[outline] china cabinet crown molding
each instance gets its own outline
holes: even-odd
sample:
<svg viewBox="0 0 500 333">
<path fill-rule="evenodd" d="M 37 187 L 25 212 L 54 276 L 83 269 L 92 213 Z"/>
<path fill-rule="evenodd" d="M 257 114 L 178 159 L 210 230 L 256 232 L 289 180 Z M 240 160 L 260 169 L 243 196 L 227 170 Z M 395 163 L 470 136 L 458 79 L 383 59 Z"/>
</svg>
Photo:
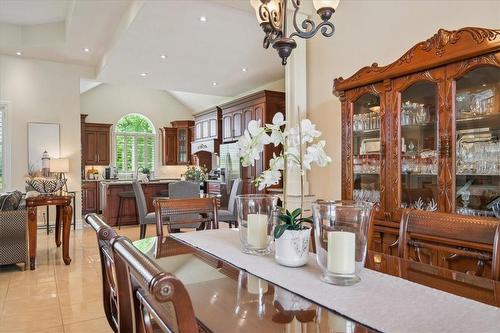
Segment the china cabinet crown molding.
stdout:
<svg viewBox="0 0 500 333">
<path fill-rule="evenodd" d="M 396 61 L 386 66 L 380 67 L 377 63 L 364 67 L 347 79 L 340 77 L 334 80 L 334 93 L 401 76 L 417 71 L 442 65 L 448 63 L 465 59 L 500 50 L 500 29 L 491 29 L 475 27 L 466 27 L 461 29 L 449 31 L 450 30 L 440 29 L 430 38 L 415 45 Z"/>
</svg>

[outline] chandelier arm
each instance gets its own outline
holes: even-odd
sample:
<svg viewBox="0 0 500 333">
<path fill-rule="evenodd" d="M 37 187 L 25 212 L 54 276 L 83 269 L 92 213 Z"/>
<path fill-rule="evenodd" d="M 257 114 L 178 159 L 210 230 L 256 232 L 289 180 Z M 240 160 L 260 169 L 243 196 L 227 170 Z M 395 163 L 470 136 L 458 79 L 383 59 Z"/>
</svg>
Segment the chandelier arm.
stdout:
<svg viewBox="0 0 500 333">
<path fill-rule="evenodd" d="M 312 37 L 321 29 L 321 34 L 326 37 L 330 37 L 334 34 L 335 28 L 332 22 L 326 21 L 322 22 L 316 26 L 311 20 L 307 19 L 302 22 L 302 26 L 305 30 L 296 29 L 297 31 L 291 34 L 289 38 L 293 38 L 295 36 L 305 39 L 308 39 Z M 308 30 L 307 27 L 311 27 Z"/>
</svg>

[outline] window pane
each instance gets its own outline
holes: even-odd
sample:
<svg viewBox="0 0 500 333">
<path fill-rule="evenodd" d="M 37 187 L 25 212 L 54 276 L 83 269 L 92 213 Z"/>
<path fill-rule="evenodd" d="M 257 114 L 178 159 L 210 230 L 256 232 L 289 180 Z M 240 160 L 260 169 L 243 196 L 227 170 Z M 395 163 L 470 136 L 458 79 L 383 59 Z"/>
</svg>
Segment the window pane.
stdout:
<svg viewBox="0 0 500 333">
<path fill-rule="evenodd" d="M 116 137 L 116 166 L 119 172 L 120 171 L 124 171 L 124 136 L 118 135 Z"/>
<path fill-rule="evenodd" d="M 151 170 L 155 169 L 154 168 L 154 146 L 155 138 L 153 137 L 148 137 L 146 140 L 146 149 L 147 159 L 146 166 Z"/>
<path fill-rule="evenodd" d="M 126 151 L 125 166 L 125 170 L 128 171 L 133 171 L 134 169 L 134 142 L 133 137 L 128 136 L 125 138 L 126 146 Z"/>
<path fill-rule="evenodd" d="M 145 166 L 145 138 L 143 137 L 137 137 L 136 140 L 136 145 L 137 168 L 144 168 Z"/>
<path fill-rule="evenodd" d="M 131 114 L 122 118 L 118 123 L 116 127 L 116 132 L 125 132 L 146 133 L 153 133 L 153 129 L 148 119 L 141 115 L 135 114 Z"/>
</svg>

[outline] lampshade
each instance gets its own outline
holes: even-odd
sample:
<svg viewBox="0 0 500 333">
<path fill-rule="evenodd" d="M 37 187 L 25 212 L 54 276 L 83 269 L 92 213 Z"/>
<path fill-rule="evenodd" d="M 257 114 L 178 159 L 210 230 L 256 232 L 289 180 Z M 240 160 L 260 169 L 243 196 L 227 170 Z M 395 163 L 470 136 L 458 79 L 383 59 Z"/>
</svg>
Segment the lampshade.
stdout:
<svg viewBox="0 0 500 333">
<path fill-rule="evenodd" d="M 59 158 L 61 159 L 51 159 L 50 166 L 50 172 L 61 173 L 66 173 L 70 171 L 69 168 L 69 159 L 63 158 Z"/>
<path fill-rule="evenodd" d="M 313 4 L 316 10 L 318 10 L 322 8 L 333 8 L 334 10 L 338 7 L 340 0 L 313 0 Z"/>
<path fill-rule="evenodd" d="M 259 23 L 260 24 L 264 22 L 261 18 L 259 13 L 259 9 L 262 4 L 261 0 L 250 0 L 250 5 L 254 8 L 257 19 Z M 283 0 L 270 0 L 266 5 L 270 12 L 271 12 L 278 9 L 280 4 Z"/>
</svg>

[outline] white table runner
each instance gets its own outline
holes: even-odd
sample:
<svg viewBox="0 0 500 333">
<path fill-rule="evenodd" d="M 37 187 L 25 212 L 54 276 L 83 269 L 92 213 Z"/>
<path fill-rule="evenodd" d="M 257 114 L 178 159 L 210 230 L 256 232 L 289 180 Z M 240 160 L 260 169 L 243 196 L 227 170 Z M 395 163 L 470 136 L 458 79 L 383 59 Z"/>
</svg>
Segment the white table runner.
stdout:
<svg viewBox="0 0 500 333">
<path fill-rule="evenodd" d="M 421 285 L 399 278 L 367 269 L 361 272 L 361 282 L 353 286 L 346 287 L 331 285 L 323 282 L 319 279 L 320 269 L 316 262 L 315 255 L 311 254 L 307 265 L 300 268 L 288 268 L 275 263 L 272 255 L 261 257 L 241 253 L 238 232 L 235 228 L 172 234 L 172 237 L 205 251 L 255 275 L 287 289 L 365 325 L 384 332 L 410 332 L 414 333 L 449 332 L 500 333 L 500 308 L 498 308 Z"/>
</svg>

